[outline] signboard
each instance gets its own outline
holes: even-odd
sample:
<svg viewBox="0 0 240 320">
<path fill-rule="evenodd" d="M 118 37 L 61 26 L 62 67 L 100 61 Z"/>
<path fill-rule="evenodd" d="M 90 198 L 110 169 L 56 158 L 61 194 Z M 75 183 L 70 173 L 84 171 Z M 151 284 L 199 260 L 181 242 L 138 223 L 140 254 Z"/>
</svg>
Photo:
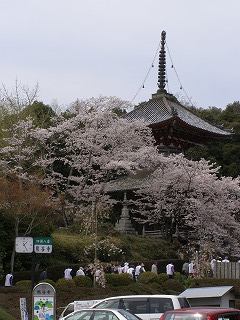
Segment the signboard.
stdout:
<svg viewBox="0 0 240 320">
<path fill-rule="evenodd" d="M 53 286 L 47 283 L 40 283 L 34 287 L 33 290 L 32 297 L 33 301 L 32 302 L 33 310 L 32 315 L 33 313 L 33 320 L 56 320 L 56 292 Z"/>
<path fill-rule="evenodd" d="M 37 253 L 51 253 L 52 251 L 52 238 L 48 237 L 36 237 L 38 238 L 34 238 L 33 243 L 34 241 L 34 252 Z"/>
<path fill-rule="evenodd" d="M 26 298 L 20 298 L 20 308 L 21 316 L 21 320 L 28 320 L 28 315 L 26 305 Z"/>
</svg>

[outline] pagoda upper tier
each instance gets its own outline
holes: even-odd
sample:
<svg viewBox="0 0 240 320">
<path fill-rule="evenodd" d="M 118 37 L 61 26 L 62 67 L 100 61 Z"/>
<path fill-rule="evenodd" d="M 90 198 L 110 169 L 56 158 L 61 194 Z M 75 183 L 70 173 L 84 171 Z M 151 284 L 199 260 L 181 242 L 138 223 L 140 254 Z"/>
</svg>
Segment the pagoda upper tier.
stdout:
<svg viewBox="0 0 240 320">
<path fill-rule="evenodd" d="M 210 141 L 220 140 L 225 139 L 230 137 L 232 133 L 214 125 L 206 121 L 198 116 L 188 108 L 180 104 L 176 97 L 166 91 L 165 86 L 166 81 L 165 78 L 165 40 L 166 34 L 164 30 L 162 33 L 161 48 L 159 55 L 158 82 L 158 90 L 149 101 L 142 103 L 131 112 L 127 113 L 126 117 L 129 121 L 142 120 L 151 128 L 157 145 L 162 152 L 183 152 L 193 146 L 200 144 L 205 144 Z"/>
</svg>

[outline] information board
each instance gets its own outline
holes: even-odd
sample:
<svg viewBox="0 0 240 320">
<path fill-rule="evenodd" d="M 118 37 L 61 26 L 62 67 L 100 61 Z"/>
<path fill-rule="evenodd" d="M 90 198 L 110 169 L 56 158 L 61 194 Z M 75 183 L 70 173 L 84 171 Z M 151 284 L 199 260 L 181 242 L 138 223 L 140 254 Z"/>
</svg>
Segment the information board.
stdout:
<svg viewBox="0 0 240 320">
<path fill-rule="evenodd" d="M 53 286 L 47 283 L 40 283 L 34 287 L 32 296 L 33 320 L 56 320 L 56 292 Z"/>
</svg>

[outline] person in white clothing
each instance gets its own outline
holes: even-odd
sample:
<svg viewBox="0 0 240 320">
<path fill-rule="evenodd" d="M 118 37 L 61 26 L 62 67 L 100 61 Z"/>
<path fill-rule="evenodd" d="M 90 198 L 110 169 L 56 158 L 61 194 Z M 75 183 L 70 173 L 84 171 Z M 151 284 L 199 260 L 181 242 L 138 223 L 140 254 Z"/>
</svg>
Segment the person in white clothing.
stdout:
<svg viewBox="0 0 240 320">
<path fill-rule="evenodd" d="M 100 280 L 101 272 L 100 268 L 98 266 L 97 268 L 94 275 L 95 277 L 95 281 L 98 282 Z"/>
<path fill-rule="evenodd" d="M 221 261 L 224 262 L 230 262 L 227 256 Z"/>
<path fill-rule="evenodd" d="M 123 272 L 123 268 L 120 263 L 118 266 L 118 274 L 122 274 Z"/>
<path fill-rule="evenodd" d="M 169 277 L 169 278 L 173 278 L 174 276 L 174 267 L 173 263 L 169 263 L 166 267 L 166 272 Z"/>
<path fill-rule="evenodd" d="M 64 274 L 64 278 L 67 279 L 72 279 L 72 269 L 71 268 L 67 268 L 66 270 L 65 268 Z"/>
<path fill-rule="evenodd" d="M 82 267 L 79 267 L 79 268 L 76 273 L 76 276 L 85 276 L 85 275 L 84 271 Z"/>
<path fill-rule="evenodd" d="M 128 275 L 129 273 L 134 280 L 134 272 L 135 270 L 133 266 L 130 266 L 127 271 Z"/>
<path fill-rule="evenodd" d="M 13 284 L 12 280 L 13 282 L 13 275 L 10 273 L 6 275 L 5 282 L 5 287 L 12 286 Z"/>
<path fill-rule="evenodd" d="M 154 274 L 158 274 L 157 263 L 158 262 L 154 261 L 151 267 L 151 272 L 156 273 Z"/>
<path fill-rule="evenodd" d="M 127 273 L 127 271 L 129 267 L 129 263 L 127 262 L 125 262 L 124 265 L 123 269 L 123 273 Z"/>
<path fill-rule="evenodd" d="M 141 264 L 140 263 L 136 266 L 135 271 L 135 281 L 138 282 L 141 271 Z"/>
<path fill-rule="evenodd" d="M 192 261 L 189 263 L 188 270 L 189 277 L 193 277 L 195 272 L 195 265 L 194 261 Z"/>
</svg>

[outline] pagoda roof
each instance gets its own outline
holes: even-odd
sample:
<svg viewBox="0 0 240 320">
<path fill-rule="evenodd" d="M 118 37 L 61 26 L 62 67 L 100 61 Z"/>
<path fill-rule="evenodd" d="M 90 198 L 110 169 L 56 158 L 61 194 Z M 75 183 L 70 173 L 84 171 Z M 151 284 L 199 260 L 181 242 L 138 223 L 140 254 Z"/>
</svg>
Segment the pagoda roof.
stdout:
<svg viewBox="0 0 240 320">
<path fill-rule="evenodd" d="M 149 180 L 153 171 L 154 170 L 145 169 L 143 169 L 138 171 L 134 174 L 130 174 L 127 176 L 123 177 L 119 179 L 109 181 L 106 185 L 105 191 L 108 192 L 125 191 L 136 190 L 147 184 L 145 183 L 149 182 Z"/>
<path fill-rule="evenodd" d="M 153 94 L 151 99 L 147 102 L 142 103 L 137 107 L 126 115 L 126 119 L 130 121 L 134 121 L 139 120 L 144 121 L 148 126 L 153 127 L 167 123 L 173 122 L 174 120 L 177 121 L 180 126 L 194 130 L 200 130 L 203 132 L 210 133 L 211 135 L 224 136 L 228 136 L 232 134 L 232 133 L 224 130 L 212 124 L 201 118 L 195 114 L 190 110 L 184 106 L 179 103 L 177 99 L 173 96 L 167 93 L 161 93 L 157 94 Z"/>
<path fill-rule="evenodd" d="M 223 130 L 222 128 L 215 126 L 195 114 L 187 108 L 179 103 L 176 97 L 166 91 L 165 87 L 166 85 L 166 53 L 165 49 L 166 39 L 166 32 L 162 30 L 161 37 L 161 48 L 159 54 L 158 79 L 158 88 L 157 93 L 153 94 L 151 99 L 147 102 L 142 103 L 132 111 L 127 114 L 126 117 L 129 121 L 142 120 L 151 128 L 157 129 L 166 125 L 173 125 L 182 131 L 189 133 L 200 133 L 202 136 L 219 138 L 228 136 L 232 134 L 231 132 Z"/>
</svg>

